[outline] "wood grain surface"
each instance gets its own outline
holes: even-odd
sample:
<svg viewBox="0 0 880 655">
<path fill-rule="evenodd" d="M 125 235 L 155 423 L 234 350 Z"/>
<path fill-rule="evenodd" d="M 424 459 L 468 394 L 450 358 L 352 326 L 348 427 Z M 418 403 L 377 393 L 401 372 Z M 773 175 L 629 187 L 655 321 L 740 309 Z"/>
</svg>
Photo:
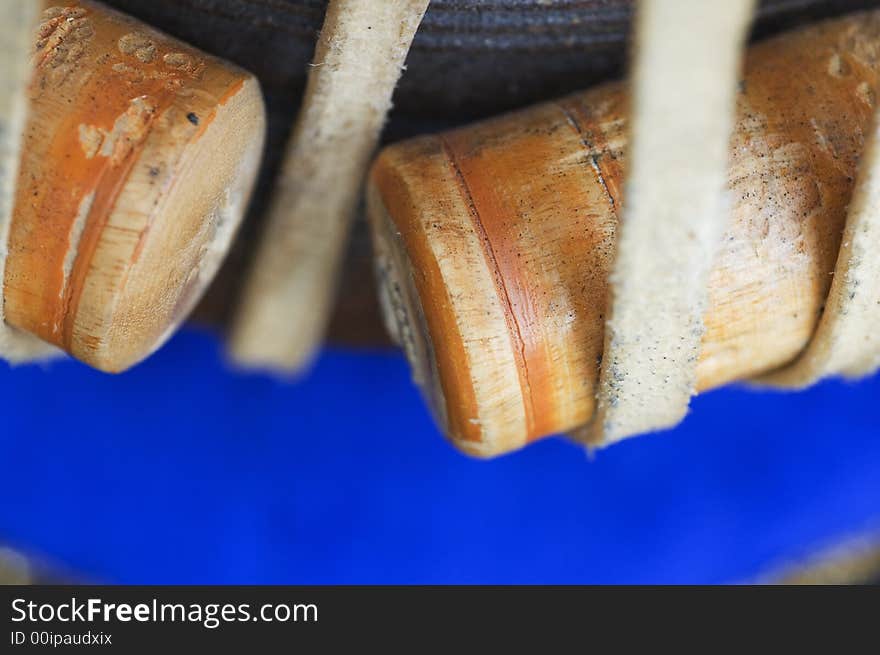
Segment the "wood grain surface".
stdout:
<svg viewBox="0 0 880 655">
<path fill-rule="evenodd" d="M 517 448 L 534 439 L 587 424 L 594 412 L 597 373 L 603 347 L 607 289 L 617 222 L 626 199 L 621 195 L 627 142 L 627 94 L 617 83 L 464 128 L 391 146 L 380 155 L 372 174 L 372 210 L 384 271 L 385 294 L 392 331 L 416 342 L 409 347 L 417 379 L 437 379 L 426 393 L 451 437 L 471 453 L 489 455 Z M 737 126 L 732 140 L 728 184 L 732 218 L 711 272 L 704 334 L 697 372 L 697 387 L 706 389 L 771 370 L 792 360 L 811 338 L 828 292 L 859 158 L 875 106 L 879 67 L 880 13 L 873 12 L 821 24 L 766 41 L 750 49 L 737 102 Z"/>
<path fill-rule="evenodd" d="M 4 285 L 7 322 L 67 351 L 96 368 L 119 372 L 146 357 L 186 318 L 216 272 L 241 220 L 261 158 L 264 129 L 263 106 L 257 81 L 246 72 L 200 52 L 119 13 L 87 1 L 60 4 L 47 0 L 36 38 L 34 77 L 30 86 L 30 112 L 24 138 L 20 175 L 9 239 Z"/>
</svg>

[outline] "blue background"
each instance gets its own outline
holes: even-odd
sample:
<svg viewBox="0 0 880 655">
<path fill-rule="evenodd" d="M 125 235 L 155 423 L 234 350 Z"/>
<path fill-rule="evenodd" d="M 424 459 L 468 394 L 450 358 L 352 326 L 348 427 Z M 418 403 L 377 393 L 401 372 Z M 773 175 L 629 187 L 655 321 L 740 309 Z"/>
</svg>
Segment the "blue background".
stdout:
<svg viewBox="0 0 880 655">
<path fill-rule="evenodd" d="M 106 376 L 71 361 L 14 370 L 0 364 L 3 422 L 0 451 L 0 540 L 93 581 L 132 583 L 512 583 L 719 582 L 744 580 L 880 526 L 880 433 L 877 408 L 880 377 L 854 385 L 831 381 L 801 394 L 756 393 L 740 389 L 724 389 L 697 398 L 686 422 L 675 431 L 633 439 L 588 458 L 582 449 L 556 438 L 490 462 L 471 460 L 450 448 L 434 428 L 399 354 L 327 351 L 308 380 L 293 385 L 229 372 L 215 337 L 187 330 L 145 364 L 120 377 Z"/>
</svg>

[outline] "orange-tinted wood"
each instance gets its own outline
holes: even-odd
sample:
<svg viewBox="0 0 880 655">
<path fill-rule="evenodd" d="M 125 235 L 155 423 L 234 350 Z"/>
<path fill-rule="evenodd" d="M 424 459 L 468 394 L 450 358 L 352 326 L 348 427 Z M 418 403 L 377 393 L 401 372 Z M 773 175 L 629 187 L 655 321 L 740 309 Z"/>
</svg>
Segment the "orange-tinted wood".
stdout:
<svg viewBox="0 0 880 655">
<path fill-rule="evenodd" d="M 240 219 L 258 164 L 264 133 L 263 107 L 257 83 L 249 74 L 197 51 L 95 2 L 47 2 L 35 41 L 34 74 L 30 89 L 30 114 L 25 137 L 4 282 L 6 321 L 63 349 L 92 365 L 112 372 L 127 368 L 157 348 L 189 311 L 214 274 Z"/>
<path fill-rule="evenodd" d="M 448 435 L 470 452 L 487 456 L 515 449 L 537 438 L 574 429 L 589 422 L 593 414 L 616 225 L 625 199 L 622 193 L 625 170 L 627 99 L 623 85 L 613 84 L 465 128 L 392 146 L 383 152 L 372 169 L 371 216 L 385 284 L 410 294 L 388 318 L 394 332 L 407 325 L 413 341 L 434 346 L 409 348 L 410 353 L 426 353 L 433 361 L 411 360 L 415 370 L 436 370 L 439 386 L 426 392 L 432 405 L 443 407 Z M 752 47 L 738 96 L 737 125 L 732 139 L 728 194 L 733 217 L 711 273 L 706 327 L 697 373 L 700 390 L 776 369 L 795 358 L 812 336 L 829 288 L 859 157 L 874 110 L 880 62 L 880 12 L 871 12 L 813 26 Z M 425 317 L 413 322 L 406 307 Z M 424 283 L 425 271 L 433 271 L 430 285 Z M 472 252 L 481 252 L 482 262 L 471 260 Z"/>
</svg>

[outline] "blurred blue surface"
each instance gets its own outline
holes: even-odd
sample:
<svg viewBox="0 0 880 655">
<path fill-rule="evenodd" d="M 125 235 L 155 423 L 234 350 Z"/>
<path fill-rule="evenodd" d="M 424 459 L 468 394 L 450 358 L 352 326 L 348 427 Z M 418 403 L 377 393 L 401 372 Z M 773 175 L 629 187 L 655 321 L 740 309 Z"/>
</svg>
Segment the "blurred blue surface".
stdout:
<svg viewBox="0 0 880 655">
<path fill-rule="evenodd" d="M 122 377 L 105 376 L 68 360 L 45 367 L 0 368 L 3 423 L 0 446 L 0 541 L 36 554 L 91 580 L 128 583 L 489 583 L 721 582 L 741 580 L 880 525 L 880 378 L 854 385 L 832 382 L 800 394 L 755 393 L 729 388 L 696 398 L 687 422 L 672 432 L 633 439 L 588 458 L 580 448 L 555 438 L 497 460 L 483 463 L 458 454 L 437 434 L 410 379 L 400 355 L 325 352 L 311 378 L 295 385 L 229 373 L 218 342 L 211 336 L 185 331 L 148 362 Z"/>
</svg>

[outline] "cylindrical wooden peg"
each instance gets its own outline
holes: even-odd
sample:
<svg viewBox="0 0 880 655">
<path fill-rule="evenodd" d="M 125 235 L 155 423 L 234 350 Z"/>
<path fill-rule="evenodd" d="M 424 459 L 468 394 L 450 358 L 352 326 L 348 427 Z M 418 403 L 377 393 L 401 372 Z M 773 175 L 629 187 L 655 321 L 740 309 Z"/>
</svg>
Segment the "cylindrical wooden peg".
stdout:
<svg viewBox="0 0 880 655">
<path fill-rule="evenodd" d="M 627 138 L 627 97 L 623 85 L 613 84 L 455 131 L 409 141 L 384 150 L 373 167 L 368 195 L 386 316 L 391 330 L 408 354 L 415 376 L 448 436 L 465 451 L 484 457 L 513 450 L 543 436 L 572 430 L 589 422 L 594 412 L 597 377 L 602 354 L 608 286 L 617 222 L 621 212 Z M 880 62 L 880 11 L 823 23 L 767 41 L 750 49 L 738 97 L 737 124 L 732 138 L 728 188 L 732 219 L 712 271 L 697 378 L 702 390 L 778 368 L 798 356 L 812 335 L 829 288 L 859 158 L 875 107 Z"/>
<path fill-rule="evenodd" d="M 242 217 L 261 158 L 265 126 L 264 110 L 258 83 L 250 74 L 92 1 L 46 2 L 35 42 L 29 112 L 8 247 L 4 285 L 6 320 L 10 325 L 33 334 L 99 369 L 116 373 L 138 362 L 158 347 L 189 312 L 217 270 Z"/>
</svg>

